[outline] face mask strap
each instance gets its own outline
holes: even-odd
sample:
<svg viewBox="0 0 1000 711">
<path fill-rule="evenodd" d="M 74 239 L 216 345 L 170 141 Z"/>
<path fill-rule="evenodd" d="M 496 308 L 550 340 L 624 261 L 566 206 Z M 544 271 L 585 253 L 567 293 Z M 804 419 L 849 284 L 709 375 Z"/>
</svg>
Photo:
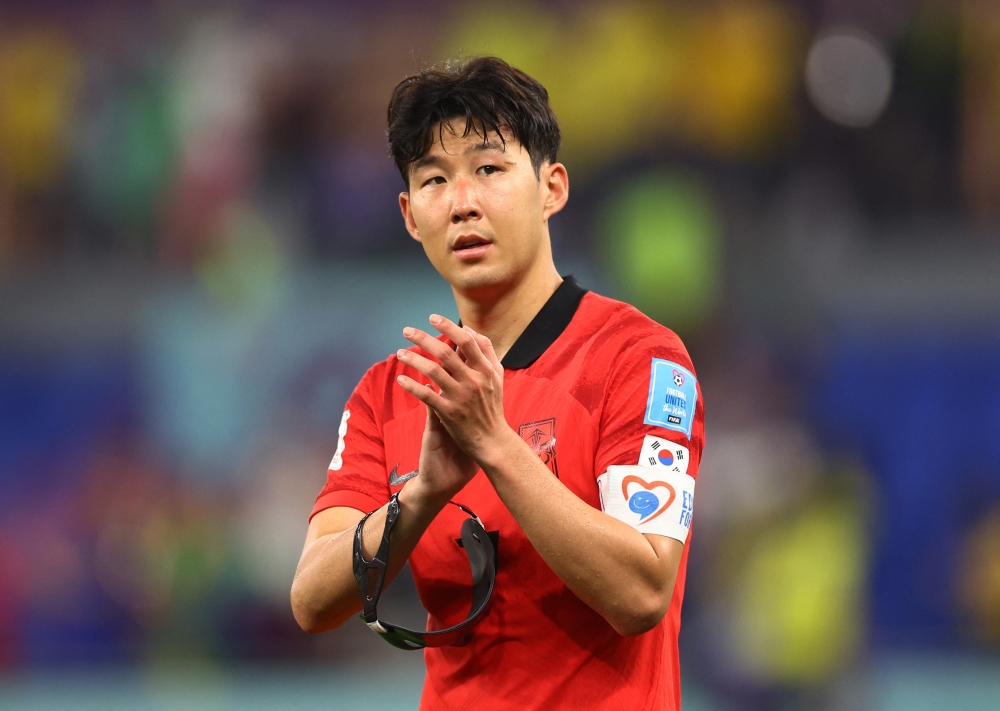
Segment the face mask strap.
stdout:
<svg viewBox="0 0 1000 711">
<path fill-rule="evenodd" d="M 390 498 L 386 513 L 385 525 L 380 546 L 372 559 L 366 560 L 363 553 L 363 533 L 364 525 L 371 513 L 365 515 L 356 527 L 354 539 L 353 556 L 353 570 L 362 594 L 364 605 L 363 619 L 369 626 L 378 625 L 376 609 L 378 600 L 381 594 L 386 577 L 389 554 L 391 532 L 398 518 L 400 509 L 398 501 L 398 493 L 394 493 Z M 372 570 L 377 572 L 374 592 L 369 594 L 369 577 L 367 573 Z"/>
<path fill-rule="evenodd" d="M 482 522 L 476 514 L 472 510 L 465 506 L 457 502 L 453 501 L 449 501 L 448 503 L 457 507 L 460 509 L 470 517 L 479 523 L 480 527 L 485 528 Z"/>
<path fill-rule="evenodd" d="M 421 632 L 410 630 L 380 621 L 375 610 L 384 585 L 388 565 L 390 535 L 399 515 L 398 493 L 391 496 L 387 509 L 386 523 L 379 549 L 371 560 L 365 559 L 363 552 L 363 527 L 371 513 L 365 515 L 356 527 L 354 541 L 354 573 L 359 585 L 364 603 L 362 618 L 370 628 L 394 646 L 406 650 L 467 644 L 473 628 L 487 615 L 495 583 L 496 571 L 496 560 L 494 547 L 480 519 L 468 508 L 456 502 L 449 502 L 470 516 L 462 525 L 462 542 L 469 561 L 473 582 L 473 601 L 467 619 L 447 629 Z M 369 593 L 368 573 L 371 569 L 376 571 L 375 591 Z"/>
</svg>

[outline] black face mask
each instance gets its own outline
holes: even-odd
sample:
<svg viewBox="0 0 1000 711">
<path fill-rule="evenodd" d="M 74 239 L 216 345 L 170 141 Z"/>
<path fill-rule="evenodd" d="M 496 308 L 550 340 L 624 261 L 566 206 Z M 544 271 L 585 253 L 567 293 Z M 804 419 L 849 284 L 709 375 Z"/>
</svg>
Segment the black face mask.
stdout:
<svg viewBox="0 0 1000 711">
<path fill-rule="evenodd" d="M 455 502 L 448 502 L 461 509 L 470 517 L 462 523 L 461 540 L 471 568 L 473 589 L 471 609 L 465 621 L 443 630 L 415 631 L 396 626 L 378 619 L 376 608 L 385 580 L 389 555 L 390 535 L 400 512 L 398 493 L 392 495 L 388 505 L 384 532 L 378 551 L 371 560 L 365 560 L 362 547 L 362 533 L 364 524 L 371 513 L 367 514 L 356 527 L 353 552 L 353 570 L 360 587 L 364 603 L 364 611 L 361 617 L 370 628 L 392 645 L 405 650 L 421 649 L 427 647 L 460 646 L 467 643 L 475 626 L 486 617 L 496 578 L 496 557 L 494 547 L 479 518 L 468 508 Z M 369 595 L 368 574 L 371 569 L 378 572 L 374 592 Z"/>
</svg>

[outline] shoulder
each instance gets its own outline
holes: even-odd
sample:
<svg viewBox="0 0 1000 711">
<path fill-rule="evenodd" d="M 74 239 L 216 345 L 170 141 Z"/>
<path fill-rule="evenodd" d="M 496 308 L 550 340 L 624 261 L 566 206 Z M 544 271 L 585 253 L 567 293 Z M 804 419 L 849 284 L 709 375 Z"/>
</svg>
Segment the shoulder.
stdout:
<svg viewBox="0 0 1000 711">
<path fill-rule="evenodd" d="M 597 367 L 603 393 L 601 412 L 603 431 L 610 436 L 610 441 L 624 441 L 613 433 L 633 432 L 635 427 L 644 432 L 672 431 L 687 437 L 693 444 L 686 445 L 700 451 L 703 434 L 703 405 L 697 376 L 685 345 L 676 333 L 645 315 L 633 306 L 595 294 L 593 308 L 595 316 L 603 313 L 605 320 L 599 327 L 603 343 L 587 361 Z"/>
<path fill-rule="evenodd" d="M 377 362 L 371 365 L 359 381 L 355 389 L 355 394 L 369 398 L 376 392 L 382 389 L 387 380 L 392 377 L 396 359 L 395 354 L 384 360 Z"/>
<path fill-rule="evenodd" d="M 351 397 L 351 401 L 361 403 L 368 408 L 376 419 L 387 422 L 420 405 L 419 401 L 405 393 L 397 384 L 397 377 L 402 374 L 422 383 L 431 382 L 424 375 L 401 362 L 395 353 L 372 365 L 361 378 Z M 408 350 L 429 357 L 429 353 L 416 346 L 411 346 Z M 442 336 L 437 339 L 451 345 L 450 341 Z"/>
<path fill-rule="evenodd" d="M 691 360 L 682 339 L 669 328 L 655 321 L 631 305 L 593 292 L 588 292 L 581 303 L 580 312 L 583 321 L 582 326 L 591 332 L 591 354 L 615 369 L 634 361 L 660 358 L 674 361 L 693 371 Z"/>
</svg>

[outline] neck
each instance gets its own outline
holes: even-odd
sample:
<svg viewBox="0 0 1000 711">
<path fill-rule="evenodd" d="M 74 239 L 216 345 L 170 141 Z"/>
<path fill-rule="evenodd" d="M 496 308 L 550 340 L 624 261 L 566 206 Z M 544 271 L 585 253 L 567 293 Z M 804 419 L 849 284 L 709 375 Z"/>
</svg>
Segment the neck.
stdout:
<svg viewBox="0 0 1000 711">
<path fill-rule="evenodd" d="M 474 293 L 462 292 L 453 288 L 459 314 L 463 323 L 491 340 L 498 358 L 502 359 L 517 339 L 563 281 L 550 258 L 537 260 L 538 267 L 531 270 L 515 283 L 500 285 L 490 291 L 478 290 Z"/>
</svg>

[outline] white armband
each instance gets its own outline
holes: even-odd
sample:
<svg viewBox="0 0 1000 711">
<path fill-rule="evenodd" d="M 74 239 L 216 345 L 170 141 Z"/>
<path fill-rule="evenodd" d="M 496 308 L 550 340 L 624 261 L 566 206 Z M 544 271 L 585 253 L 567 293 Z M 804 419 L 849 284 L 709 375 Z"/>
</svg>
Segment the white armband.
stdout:
<svg viewBox="0 0 1000 711">
<path fill-rule="evenodd" d="M 659 466 L 614 465 L 597 478 L 602 508 L 604 512 L 641 532 L 666 536 L 684 543 L 689 531 L 693 509 L 694 478 L 674 468 Z"/>
</svg>

